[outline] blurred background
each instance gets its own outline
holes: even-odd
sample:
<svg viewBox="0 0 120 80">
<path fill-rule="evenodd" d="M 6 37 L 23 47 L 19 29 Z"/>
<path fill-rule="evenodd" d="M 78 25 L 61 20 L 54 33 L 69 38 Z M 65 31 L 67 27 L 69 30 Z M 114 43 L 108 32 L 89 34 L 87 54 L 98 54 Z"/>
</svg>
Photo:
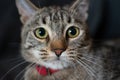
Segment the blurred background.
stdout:
<svg viewBox="0 0 120 80">
<path fill-rule="evenodd" d="M 15 4 L 15 0 L 0 0 L 0 79 L 1 77 L 5 78 L 2 80 L 14 80 L 14 78 L 18 75 L 17 80 L 18 80 L 21 78 L 19 72 L 25 68 L 23 67 L 27 65 L 21 63 L 21 66 L 17 65 L 18 63 L 23 62 L 23 61 L 20 56 L 20 51 L 19 51 L 21 39 L 20 38 L 20 33 L 22 25 L 19 19 L 19 15 Z M 120 38 L 120 0 L 90 0 L 89 12 L 89 16 L 88 21 L 87 20 L 89 27 L 89 31 L 91 36 L 94 40 L 98 40 L 115 39 Z M 70 3 L 75 0 L 30 0 L 37 6 L 43 7 L 46 6 L 54 5 L 54 4 L 62 6 L 66 4 L 70 4 Z M 10 68 L 11 70 L 9 73 L 5 74 Z M 14 69 L 11 69 L 12 68 Z"/>
</svg>

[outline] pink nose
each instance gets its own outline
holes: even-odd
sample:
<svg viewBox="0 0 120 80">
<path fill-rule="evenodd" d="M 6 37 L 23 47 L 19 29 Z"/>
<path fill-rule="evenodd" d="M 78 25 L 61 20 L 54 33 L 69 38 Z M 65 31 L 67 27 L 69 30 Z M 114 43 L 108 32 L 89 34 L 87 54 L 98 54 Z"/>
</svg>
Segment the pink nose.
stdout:
<svg viewBox="0 0 120 80">
<path fill-rule="evenodd" d="M 59 57 L 62 53 L 63 51 L 64 53 L 65 49 L 54 49 L 54 51 L 57 57 Z"/>
</svg>

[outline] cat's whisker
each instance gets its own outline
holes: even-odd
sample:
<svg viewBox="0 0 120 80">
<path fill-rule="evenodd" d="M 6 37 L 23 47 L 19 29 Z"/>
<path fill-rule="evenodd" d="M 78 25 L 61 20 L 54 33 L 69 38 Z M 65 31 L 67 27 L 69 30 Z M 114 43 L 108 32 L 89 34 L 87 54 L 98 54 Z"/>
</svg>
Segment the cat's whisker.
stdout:
<svg viewBox="0 0 120 80">
<path fill-rule="evenodd" d="M 100 58 L 100 59 L 96 57 L 85 56 L 81 55 L 83 56 L 78 58 L 82 58 L 83 57 L 89 60 L 98 61 L 102 58 Z"/>
<path fill-rule="evenodd" d="M 32 63 L 29 65 L 18 74 L 15 78 L 15 80 L 17 80 L 17 79 L 26 69 L 34 64 L 35 63 Z"/>
<path fill-rule="evenodd" d="M 70 63 L 75 70 L 77 67 L 76 65 L 75 67 L 75 63 Z M 78 75 L 74 74 L 74 76 L 76 76 L 80 77 Z M 75 78 L 76 80 L 78 79 L 77 78 L 78 77 L 73 77 Z M 78 70 L 80 71 L 79 68 Z"/>
<path fill-rule="evenodd" d="M 79 59 L 80 61 L 92 71 L 93 71 L 95 74 L 94 69 L 81 59 Z"/>
<path fill-rule="evenodd" d="M 104 58 L 99 56 L 99 57 L 94 55 L 94 57 L 93 57 L 89 55 L 81 55 L 87 58 L 99 61 L 101 59 L 106 59 Z"/>
<path fill-rule="evenodd" d="M 12 63 L 17 64 L 19 64 L 21 62 L 26 61 L 23 59 L 20 59 L 12 61 Z"/>
<path fill-rule="evenodd" d="M 20 56 L 17 56 L 17 57 L 10 59 L 9 60 L 9 61 L 19 59 L 24 59 Z"/>
<path fill-rule="evenodd" d="M 79 63 L 82 67 L 83 65 L 83 69 L 84 67 L 85 69 L 92 78 L 93 75 L 96 79 L 97 78 L 94 71 L 91 67 L 81 60 L 80 59 L 76 61 Z"/>
<path fill-rule="evenodd" d="M 16 58 L 12 58 L 8 60 L 4 60 L 0 61 L 1 62 L 5 62 L 3 63 L 7 62 L 11 62 L 19 60 L 23 60 L 23 58 L 22 57 L 18 57 Z"/>
<path fill-rule="evenodd" d="M 20 66 L 21 65 L 26 63 L 26 61 L 24 61 L 20 63 L 9 70 L 7 70 L 9 71 L 5 73 L 0 79 L 1 80 L 2 80 L 12 71 L 16 68 Z"/>
<path fill-rule="evenodd" d="M 85 62 L 79 59 L 81 62 L 82 63 L 87 67 L 94 73 L 96 73 L 94 69 Z"/>
<path fill-rule="evenodd" d="M 90 71 L 87 67 L 83 65 L 80 61 L 76 60 L 78 64 L 79 64 L 85 69 L 87 73 L 91 76 L 91 72 L 92 74 L 94 73 Z"/>
<path fill-rule="evenodd" d="M 79 58 L 89 62 L 94 64 L 95 65 L 100 66 L 98 67 L 102 68 L 102 65 L 98 64 L 99 63 L 93 62 L 93 61 L 89 59 L 84 57 L 81 57 Z"/>
<path fill-rule="evenodd" d="M 82 61 L 83 63 L 87 68 L 88 66 L 88 68 L 93 74 L 91 75 L 95 76 L 93 77 L 97 79 L 97 76 L 95 70 L 85 62 L 83 61 L 81 59 L 81 63 Z"/>
</svg>

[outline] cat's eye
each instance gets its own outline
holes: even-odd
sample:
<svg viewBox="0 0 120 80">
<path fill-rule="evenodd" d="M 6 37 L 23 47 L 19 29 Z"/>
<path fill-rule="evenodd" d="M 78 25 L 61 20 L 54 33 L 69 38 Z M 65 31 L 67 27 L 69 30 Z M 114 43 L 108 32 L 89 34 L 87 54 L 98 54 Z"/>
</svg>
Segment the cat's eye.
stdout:
<svg viewBox="0 0 120 80">
<path fill-rule="evenodd" d="M 34 34 L 37 38 L 42 39 L 46 39 L 48 37 L 48 33 L 45 29 L 41 27 L 42 28 L 38 28 L 34 30 Z"/>
<path fill-rule="evenodd" d="M 74 26 L 71 26 L 69 29 L 68 27 L 67 34 L 66 33 L 67 37 L 72 38 L 74 38 L 78 36 L 80 32 L 79 30 L 80 29 Z"/>
</svg>

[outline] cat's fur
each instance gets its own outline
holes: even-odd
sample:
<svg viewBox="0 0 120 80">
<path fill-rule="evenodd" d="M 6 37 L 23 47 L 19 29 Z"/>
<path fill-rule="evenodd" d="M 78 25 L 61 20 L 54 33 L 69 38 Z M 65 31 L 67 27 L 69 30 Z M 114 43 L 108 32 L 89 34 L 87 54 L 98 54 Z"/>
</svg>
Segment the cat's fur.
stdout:
<svg viewBox="0 0 120 80">
<path fill-rule="evenodd" d="M 21 20 L 23 24 L 22 35 L 22 45 L 21 49 L 22 55 L 26 61 L 33 63 L 35 64 L 33 65 L 28 67 L 25 73 L 24 78 L 26 80 L 114 80 L 114 72 L 112 68 L 111 62 L 111 56 L 109 57 L 111 54 L 109 48 L 103 47 L 94 47 L 92 46 L 92 42 L 89 36 L 88 30 L 86 22 L 88 15 L 87 10 L 88 12 L 88 7 L 89 5 L 88 0 L 75 0 L 73 4 L 62 7 L 56 6 L 46 7 L 39 9 L 37 8 L 33 5 L 27 0 L 16 0 L 16 2 L 19 12 L 21 15 Z M 45 76 L 40 75 L 37 71 L 35 67 L 36 64 L 39 65 L 47 67 L 45 68 L 60 69 L 59 71 L 51 75 Z M 45 39 L 41 39 L 37 38 L 34 34 L 34 30 L 38 28 L 43 26 L 48 33 L 48 37 Z M 72 26 L 78 27 L 80 32 L 78 36 L 74 38 L 68 38 L 66 34 L 67 34 L 67 30 Z M 62 53 L 59 58 L 59 60 L 56 60 L 57 56 L 55 53 L 54 49 L 65 49 Z"/>
</svg>

